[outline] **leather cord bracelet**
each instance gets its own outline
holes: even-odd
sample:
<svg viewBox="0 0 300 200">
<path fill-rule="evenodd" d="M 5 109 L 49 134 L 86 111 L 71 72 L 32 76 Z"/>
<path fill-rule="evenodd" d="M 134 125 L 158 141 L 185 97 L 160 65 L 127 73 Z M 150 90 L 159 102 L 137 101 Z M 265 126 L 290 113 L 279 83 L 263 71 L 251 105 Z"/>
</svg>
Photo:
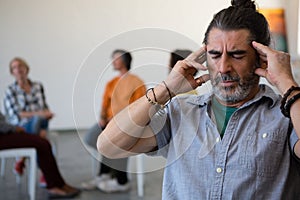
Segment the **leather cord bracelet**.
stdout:
<svg viewBox="0 0 300 200">
<path fill-rule="evenodd" d="M 172 98 L 172 96 L 170 90 L 165 82 L 166 81 L 162 81 L 162 82 L 167 90 L 169 95 L 169 99 L 167 103 L 164 105 L 166 106 L 171 102 Z"/>
<path fill-rule="evenodd" d="M 166 88 L 168 92 L 170 99 L 172 99 L 172 96 L 170 90 L 167 85 L 165 81 L 162 81 L 162 82 Z"/>
</svg>

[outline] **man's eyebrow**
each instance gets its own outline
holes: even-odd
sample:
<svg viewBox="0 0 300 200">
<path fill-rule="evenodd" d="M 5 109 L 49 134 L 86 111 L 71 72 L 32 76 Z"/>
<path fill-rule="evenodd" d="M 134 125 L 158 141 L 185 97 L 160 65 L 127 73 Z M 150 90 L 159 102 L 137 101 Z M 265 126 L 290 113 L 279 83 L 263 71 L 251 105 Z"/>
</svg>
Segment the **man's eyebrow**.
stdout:
<svg viewBox="0 0 300 200">
<path fill-rule="evenodd" d="M 244 54 L 248 51 L 244 50 L 236 50 L 232 51 L 228 51 L 229 56 L 230 55 L 235 54 L 242 55 L 240 54 Z"/>
<path fill-rule="evenodd" d="M 210 54 L 221 54 L 221 52 L 216 50 L 211 50 L 207 52 Z"/>
</svg>

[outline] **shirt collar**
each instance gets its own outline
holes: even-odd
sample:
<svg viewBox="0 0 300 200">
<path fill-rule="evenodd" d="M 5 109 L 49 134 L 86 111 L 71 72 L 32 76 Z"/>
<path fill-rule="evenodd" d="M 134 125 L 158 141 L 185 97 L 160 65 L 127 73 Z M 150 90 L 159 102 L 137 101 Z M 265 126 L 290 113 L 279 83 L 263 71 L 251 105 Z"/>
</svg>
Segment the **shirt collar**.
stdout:
<svg viewBox="0 0 300 200">
<path fill-rule="evenodd" d="M 276 103 L 277 103 L 279 99 L 279 95 L 275 93 L 273 89 L 272 89 L 268 86 L 264 84 L 260 84 L 262 85 L 259 85 L 260 89 L 259 91 L 254 98 L 250 100 L 241 106 L 242 107 L 240 108 L 245 107 L 251 104 L 259 101 L 263 99 L 267 99 L 269 102 L 269 104 L 270 108 L 274 107 Z"/>
<path fill-rule="evenodd" d="M 17 81 L 15 81 L 14 84 L 13 84 L 17 91 L 18 89 L 19 93 L 20 91 L 23 92 L 24 92 L 22 88 L 19 86 Z M 29 83 L 32 88 L 33 83 L 28 77 L 28 79 Z"/>
<path fill-rule="evenodd" d="M 187 98 L 187 102 L 195 105 L 203 106 L 207 105 L 207 103 L 211 100 L 212 94 L 210 91 L 209 93 L 207 93 L 203 95 L 197 96 L 199 95 L 189 95 L 188 100 Z"/>
</svg>

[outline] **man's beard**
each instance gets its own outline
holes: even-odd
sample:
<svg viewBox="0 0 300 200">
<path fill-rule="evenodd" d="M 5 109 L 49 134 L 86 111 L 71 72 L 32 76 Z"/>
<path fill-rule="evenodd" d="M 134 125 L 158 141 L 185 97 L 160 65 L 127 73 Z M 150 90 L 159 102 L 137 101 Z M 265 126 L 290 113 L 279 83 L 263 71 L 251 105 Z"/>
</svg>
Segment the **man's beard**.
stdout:
<svg viewBox="0 0 300 200">
<path fill-rule="evenodd" d="M 229 103 L 236 103 L 243 100 L 247 98 L 254 86 L 255 87 L 259 82 L 259 76 L 255 75 L 254 72 L 250 72 L 244 79 L 241 79 L 238 75 L 228 74 L 217 74 L 216 78 L 211 78 L 211 80 L 213 92 L 221 101 Z M 238 82 L 238 86 L 232 86 L 228 87 L 220 86 L 219 83 L 223 81 L 236 81 Z"/>
</svg>

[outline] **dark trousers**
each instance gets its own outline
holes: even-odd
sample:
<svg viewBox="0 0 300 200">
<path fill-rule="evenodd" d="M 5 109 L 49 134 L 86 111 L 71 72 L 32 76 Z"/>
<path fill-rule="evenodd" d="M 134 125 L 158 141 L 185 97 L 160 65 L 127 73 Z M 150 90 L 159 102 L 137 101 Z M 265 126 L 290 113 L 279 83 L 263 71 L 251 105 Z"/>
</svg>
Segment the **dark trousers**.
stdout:
<svg viewBox="0 0 300 200">
<path fill-rule="evenodd" d="M 127 172 L 127 168 L 128 158 L 116 159 L 109 159 L 103 156 L 102 158 L 102 162 L 100 162 L 100 164 L 99 175 L 106 174 L 112 174 L 112 176 L 116 178 L 119 184 L 124 184 L 128 182 Z"/>
<path fill-rule="evenodd" d="M 103 155 L 101 163 L 100 164 L 99 175 L 108 173 L 113 175 L 113 176 L 117 178 L 119 184 L 124 184 L 128 182 L 127 171 L 128 158 L 116 159 L 109 159 L 104 156 Z M 98 136 L 100 135 L 102 131 L 105 127 L 100 127 L 97 122 L 88 130 L 84 138 L 85 143 L 93 148 L 97 150 L 97 144 L 96 146 Z"/>
<path fill-rule="evenodd" d="M 36 149 L 38 158 L 38 164 L 44 176 L 47 183 L 47 188 L 49 189 L 55 187 L 61 187 L 65 185 L 65 183 L 60 173 L 55 159 L 53 155 L 50 143 L 46 140 L 36 135 L 32 135 L 23 133 L 12 133 L 8 134 L 0 134 L 0 150 L 4 149 L 21 148 L 29 148 L 31 147 Z"/>
</svg>

